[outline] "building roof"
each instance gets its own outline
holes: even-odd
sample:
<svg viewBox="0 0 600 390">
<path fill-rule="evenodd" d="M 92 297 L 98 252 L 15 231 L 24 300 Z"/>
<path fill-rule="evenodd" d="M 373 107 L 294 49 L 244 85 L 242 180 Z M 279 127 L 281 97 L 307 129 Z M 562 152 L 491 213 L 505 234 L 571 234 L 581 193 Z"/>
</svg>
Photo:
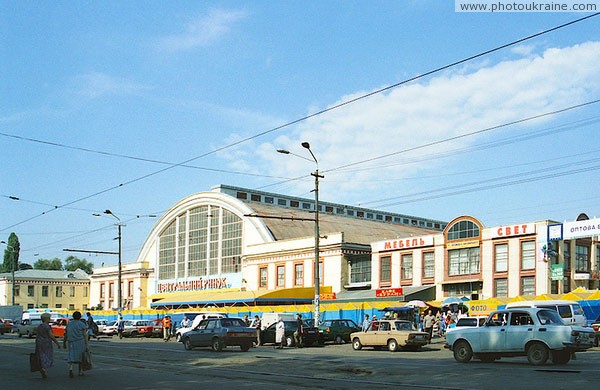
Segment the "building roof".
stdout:
<svg viewBox="0 0 600 390">
<path fill-rule="evenodd" d="M 75 271 L 43 270 L 33 269 L 28 269 L 14 272 L 15 279 L 37 279 L 60 280 L 89 280 L 90 277 L 84 270 L 78 269 Z M 12 273 L 2 273 L 0 277 L 5 278 L 12 278 Z"/>
<path fill-rule="evenodd" d="M 389 239 L 402 238 L 432 234 L 439 234 L 439 231 L 381 221 L 366 220 L 328 213 L 319 213 L 319 220 L 320 236 L 343 232 L 345 243 L 368 244 L 377 241 Z M 306 211 L 299 209 L 290 209 L 258 202 L 244 201 L 258 215 L 277 241 L 314 236 L 314 212 Z M 289 218 L 298 218 L 301 220 L 294 220 Z M 286 219 L 277 219 L 281 217 Z"/>
</svg>

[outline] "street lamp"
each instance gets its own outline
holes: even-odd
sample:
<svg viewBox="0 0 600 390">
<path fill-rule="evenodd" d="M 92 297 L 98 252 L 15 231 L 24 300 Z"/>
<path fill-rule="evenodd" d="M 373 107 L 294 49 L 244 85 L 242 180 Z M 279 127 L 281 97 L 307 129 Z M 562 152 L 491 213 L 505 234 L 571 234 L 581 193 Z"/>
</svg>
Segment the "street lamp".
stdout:
<svg viewBox="0 0 600 390">
<path fill-rule="evenodd" d="M 314 191 L 315 197 L 315 216 L 314 220 L 315 224 L 314 235 L 315 242 L 314 247 L 314 282 L 315 296 L 314 301 L 315 309 L 314 318 L 315 326 L 319 326 L 320 310 L 320 287 L 319 242 L 320 235 L 319 230 L 319 202 L 318 198 L 319 186 L 319 178 L 324 178 L 324 176 L 319 174 L 319 170 L 318 161 L 312 151 L 308 142 L 302 142 L 301 145 L 309 151 L 316 165 L 315 172 L 310 174 L 315 177 L 315 187 Z M 311 160 L 283 149 L 277 149 L 277 152 L 285 154 L 291 154 L 309 161 Z"/>
<path fill-rule="evenodd" d="M 15 269 L 14 252 L 15 254 L 14 248 L 10 245 L 7 244 L 6 241 L 0 241 L 1 244 L 5 244 L 10 250 L 12 254 L 11 259 L 11 268 L 12 288 L 12 306 L 16 305 L 15 304 Z"/>
<path fill-rule="evenodd" d="M 104 211 L 104 214 L 110 215 L 117 219 L 118 223 L 116 224 L 118 227 L 118 287 L 117 291 L 118 306 L 118 310 L 121 311 L 122 307 L 122 289 L 121 285 L 122 281 L 122 227 L 123 225 L 120 218 L 114 214 L 111 210 L 108 209 Z"/>
</svg>

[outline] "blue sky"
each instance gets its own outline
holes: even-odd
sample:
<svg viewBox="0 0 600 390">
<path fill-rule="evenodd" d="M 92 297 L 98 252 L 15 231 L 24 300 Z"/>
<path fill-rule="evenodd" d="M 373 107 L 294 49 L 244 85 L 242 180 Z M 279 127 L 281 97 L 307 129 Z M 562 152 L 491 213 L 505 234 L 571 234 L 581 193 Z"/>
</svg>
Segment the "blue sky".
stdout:
<svg viewBox="0 0 600 390">
<path fill-rule="evenodd" d="M 600 99 L 600 15 L 444 70 L 286 127 L 290 122 L 469 57 L 588 15 L 583 13 L 455 13 L 453 1 L 288 1 L 60 2 L 41 1 L 0 1 L 0 239 L 5 240 L 14 231 L 21 241 L 21 261 L 32 263 L 38 258 L 66 258 L 63 248 L 116 251 L 114 218 L 91 216 L 108 208 L 126 222 L 124 229 L 124 262 L 133 261 L 156 220 L 137 216 L 160 214 L 182 198 L 222 183 L 311 198 L 313 163 L 274 151 L 279 147 L 310 158 L 300 142 L 309 141 L 325 176 L 321 183 L 321 199 L 448 221 L 460 215 L 472 215 L 488 226 L 543 220 L 573 220 L 581 212 L 600 217 L 598 170 L 600 102 L 508 126 L 503 125 Z M 117 263 L 114 256 L 81 256 L 99 266 Z M 170 165 L 193 159 L 186 167 Z"/>
</svg>

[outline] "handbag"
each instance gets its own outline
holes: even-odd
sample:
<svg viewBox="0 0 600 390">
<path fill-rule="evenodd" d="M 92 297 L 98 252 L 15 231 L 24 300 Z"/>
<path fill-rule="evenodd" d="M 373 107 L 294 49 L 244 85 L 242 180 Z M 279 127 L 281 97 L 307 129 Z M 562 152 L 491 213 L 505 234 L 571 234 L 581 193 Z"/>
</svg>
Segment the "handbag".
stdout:
<svg viewBox="0 0 600 390">
<path fill-rule="evenodd" d="M 81 370 L 86 371 L 92 369 L 92 367 L 91 352 L 90 352 L 86 350 L 82 354 L 81 362 L 80 364 Z"/>
<path fill-rule="evenodd" d="M 38 355 L 36 351 L 35 353 L 30 353 L 29 355 L 30 371 L 33 372 L 40 371 L 41 367 L 41 363 L 39 355 Z"/>
</svg>

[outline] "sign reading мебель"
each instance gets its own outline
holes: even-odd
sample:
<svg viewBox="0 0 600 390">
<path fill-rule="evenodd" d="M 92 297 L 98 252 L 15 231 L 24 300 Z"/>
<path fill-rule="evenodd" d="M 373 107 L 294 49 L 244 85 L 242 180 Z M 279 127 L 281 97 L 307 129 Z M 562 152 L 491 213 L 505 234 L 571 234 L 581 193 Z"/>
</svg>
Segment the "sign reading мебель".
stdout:
<svg viewBox="0 0 600 390">
<path fill-rule="evenodd" d="M 378 252 L 392 250 L 397 250 L 410 249 L 422 247 L 433 246 L 434 242 L 434 238 L 432 234 L 427 236 L 417 237 L 401 238 L 390 240 L 383 241 L 372 243 L 373 252 Z"/>
<path fill-rule="evenodd" d="M 567 240 L 572 239 L 595 236 L 600 235 L 600 219 L 596 218 L 597 219 L 581 220 L 582 221 L 565 222 L 563 225 L 563 239 Z"/>
</svg>

